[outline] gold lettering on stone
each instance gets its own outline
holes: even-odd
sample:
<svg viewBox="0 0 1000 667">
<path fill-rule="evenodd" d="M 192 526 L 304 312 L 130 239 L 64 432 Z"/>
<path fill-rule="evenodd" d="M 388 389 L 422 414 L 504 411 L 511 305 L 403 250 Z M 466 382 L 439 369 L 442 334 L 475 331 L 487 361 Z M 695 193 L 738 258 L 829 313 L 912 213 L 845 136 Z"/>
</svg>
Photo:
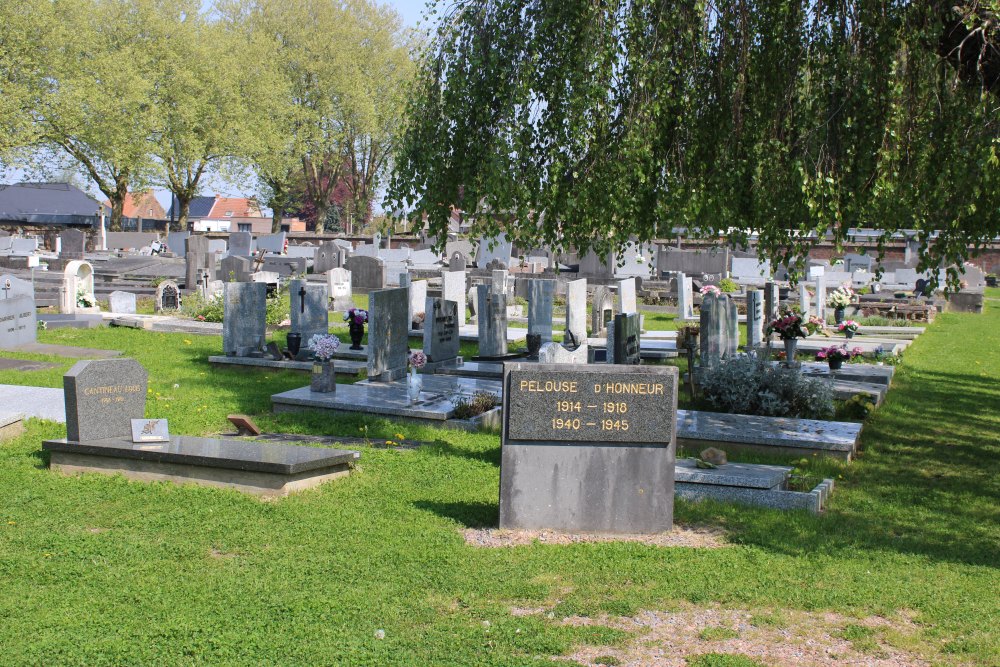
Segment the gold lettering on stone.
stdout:
<svg viewBox="0 0 1000 667">
<path fill-rule="evenodd" d="M 115 385 L 111 386 L 93 387 L 84 389 L 83 394 L 86 396 L 91 396 L 108 395 L 134 393 L 141 392 L 143 388 L 139 385 Z"/>
</svg>

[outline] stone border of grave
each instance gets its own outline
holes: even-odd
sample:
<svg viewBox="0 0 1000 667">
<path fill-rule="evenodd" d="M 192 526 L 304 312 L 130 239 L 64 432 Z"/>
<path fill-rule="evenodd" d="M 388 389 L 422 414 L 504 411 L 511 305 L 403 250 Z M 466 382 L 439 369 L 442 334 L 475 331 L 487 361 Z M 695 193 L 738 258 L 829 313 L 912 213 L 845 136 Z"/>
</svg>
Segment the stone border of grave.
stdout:
<svg viewBox="0 0 1000 667">
<path fill-rule="evenodd" d="M 0 415 L 0 443 L 13 439 L 24 433 L 24 415 L 21 413 L 13 413 L 15 414 Z"/>
<path fill-rule="evenodd" d="M 824 479 L 810 491 L 795 491 L 786 489 L 792 467 L 739 463 L 727 463 L 712 469 L 697 468 L 693 459 L 679 459 L 675 466 L 675 497 L 695 502 L 705 499 L 782 510 L 806 510 L 814 514 L 821 512 L 834 489 L 834 479 Z"/>
</svg>

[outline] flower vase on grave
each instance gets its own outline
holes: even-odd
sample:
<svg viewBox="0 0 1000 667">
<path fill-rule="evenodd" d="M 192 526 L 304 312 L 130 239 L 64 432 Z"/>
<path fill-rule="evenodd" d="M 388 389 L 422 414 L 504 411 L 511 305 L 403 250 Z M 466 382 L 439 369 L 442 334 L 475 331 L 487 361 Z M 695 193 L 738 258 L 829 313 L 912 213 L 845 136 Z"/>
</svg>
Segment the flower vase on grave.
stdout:
<svg viewBox="0 0 1000 667">
<path fill-rule="evenodd" d="M 334 364 L 333 360 L 327 361 L 318 361 L 314 362 L 312 369 L 310 388 L 312 392 L 323 393 L 335 392 L 336 388 L 336 378 Z"/>
<path fill-rule="evenodd" d="M 840 357 L 834 358 L 832 357 L 827 359 L 830 370 L 838 370 L 842 368 L 843 361 Z"/>
<path fill-rule="evenodd" d="M 349 333 L 352 344 L 350 349 L 355 350 L 361 350 L 362 348 L 361 344 L 364 334 L 364 327 L 363 323 L 359 323 L 352 321 L 349 324 Z"/>
<path fill-rule="evenodd" d="M 301 348 L 302 337 L 300 333 L 296 333 L 292 332 L 292 333 L 287 334 L 287 348 L 294 358 L 298 355 Z"/>
<path fill-rule="evenodd" d="M 407 379 L 407 391 L 409 400 L 411 404 L 416 403 L 422 390 L 422 379 L 417 374 L 416 367 L 411 367 L 410 374 Z"/>
<path fill-rule="evenodd" d="M 795 362 L 795 358 L 797 349 L 798 339 L 793 337 L 794 338 L 787 338 L 783 340 L 786 357 L 786 365 L 793 365 Z"/>
<path fill-rule="evenodd" d="M 538 357 L 541 345 L 541 334 L 532 334 L 528 333 L 526 337 L 526 342 L 528 358 L 533 359 L 537 359 Z"/>
<path fill-rule="evenodd" d="M 845 335 L 847 339 L 853 339 L 855 333 L 854 331 L 849 329 L 845 329 Z"/>
<path fill-rule="evenodd" d="M 845 315 L 845 307 L 836 307 L 834 310 L 835 323 L 839 324 L 843 322 Z"/>
</svg>

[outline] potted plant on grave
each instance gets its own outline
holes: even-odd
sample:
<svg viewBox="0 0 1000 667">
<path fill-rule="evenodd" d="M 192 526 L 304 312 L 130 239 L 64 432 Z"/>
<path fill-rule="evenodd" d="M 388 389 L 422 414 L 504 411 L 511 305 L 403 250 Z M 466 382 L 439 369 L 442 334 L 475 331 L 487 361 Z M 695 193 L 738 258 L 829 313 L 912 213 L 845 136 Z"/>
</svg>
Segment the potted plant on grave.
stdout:
<svg viewBox="0 0 1000 667">
<path fill-rule="evenodd" d="M 427 361 L 426 355 L 421 350 L 413 350 L 409 352 L 408 361 L 409 375 L 407 379 L 407 391 L 410 402 L 414 403 L 419 399 L 419 395 L 422 389 L 422 379 L 417 374 L 417 370 L 424 367 Z"/>
<path fill-rule="evenodd" d="M 85 288 L 82 287 L 77 290 L 76 300 L 77 306 L 83 308 L 92 308 L 96 306 L 96 302 L 92 296 L 86 292 Z"/>
<path fill-rule="evenodd" d="M 846 307 L 852 303 L 855 295 L 854 291 L 847 283 L 832 292 L 828 298 L 828 305 L 834 308 L 835 322 L 839 325 L 844 319 L 845 311 Z"/>
<path fill-rule="evenodd" d="M 369 315 L 367 310 L 356 308 L 352 308 L 345 312 L 343 320 L 349 323 L 349 332 L 352 344 L 350 350 L 362 350 L 361 344 L 364 334 L 364 324 L 369 321 Z"/>
<path fill-rule="evenodd" d="M 768 336 L 777 333 L 784 344 L 787 365 L 794 364 L 798 338 L 804 338 L 808 336 L 808 330 L 800 314 L 789 311 L 769 324 L 766 332 Z"/>
<path fill-rule="evenodd" d="M 860 325 L 855 320 L 846 320 L 837 325 L 838 331 L 844 333 L 847 339 L 852 339 L 857 331 L 859 330 Z"/>
<path fill-rule="evenodd" d="M 336 391 L 336 379 L 333 359 L 333 355 L 337 352 L 341 343 L 338 337 L 327 334 L 317 334 L 310 339 L 307 345 L 307 349 L 312 352 L 315 358 L 312 369 L 310 388 L 312 392 L 325 393 Z"/>
<path fill-rule="evenodd" d="M 822 349 L 816 353 L 816 359 L 819 361 L 827 360 L 830 370 L 837 370 L 841 368 L 844 361 L 849 361 L 854 358 L 860 356 L 862 353 L 860 348 L 849 349 L 843 344 L 839 346 L 832 346 Z"/>
<path fill-rule="evenodd" d="M 807 334 L 812 335 L 818 332 L 828 337 L 829 337 L 829 333 L 826 330 L 826 324 L 823 319 L 812 314 L 804 324 Z"/>
</svg>

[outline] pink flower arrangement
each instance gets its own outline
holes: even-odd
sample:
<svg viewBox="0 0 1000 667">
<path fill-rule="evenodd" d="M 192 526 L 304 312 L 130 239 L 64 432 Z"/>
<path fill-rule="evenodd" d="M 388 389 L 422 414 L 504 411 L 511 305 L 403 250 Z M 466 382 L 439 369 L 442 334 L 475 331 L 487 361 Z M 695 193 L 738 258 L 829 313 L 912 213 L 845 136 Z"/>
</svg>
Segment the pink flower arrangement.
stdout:
<svg viewBox="0 0 1000 667">
<path fill-rule="evenodd" d="M 357 324 L 366 324 L 369 320 L 369 315 L 367 310 L 356 308 L 352 308 L 344 313 L 343 320 Z"/>
<path fill-rule="evenodd" d="M 713 294 L 718 297 L 722 293 L 719 287 L 712 285 L 704 285 L 700 290 L 700 295 L 706 296 L 709 294 Z"/>
<path fill-rule="evenodd" d="M 767 335 L 777 333 L 782 340 L 790 340 L 796 338 L 805 338 L 808 334 L 808 330 L 803 325 L 803 320 L 801 316 L 793 312 L 788 312 L 780 318 L 771 322 L 767 328 Z"/>
<path fill-rule="evenodd" d="M 859 346 L 849 350 L 846 345 L 824 347 L 816 353 L 816 359 L 822 361 L 836 360 L 847 361 L 851 359 L 862 355 L 862 351 Z"/>
<path fill-rule="evenodd" d="M 307 349 L 312 352 L 317 359 L 321 361 L 329 361 L 338 350 L 341 342 L 337 336 L 318 334 L 311 337 L 307 345 Z"/>
<path fill-rule="evenodd" d="M 860 326 L 857 321 L 851 320 L 846 320 L 837 325 L 838 331 L 844 333 L 848 332 L 853 333 L 857 332 Z"/>
<path fill-rule="evenodd" d="M 409 352 L 408 361 L 412 367 L 419 369 L 424 367 L 427 361 L 426 354 L 419 350 L 414 350 Z"/>
<path fill-rule="evenodd" d="M 806 330 L 809 335 L 825 329 L 825 321 L 821 318 L 812 314 L 805 325 Z"/>
</svg>

